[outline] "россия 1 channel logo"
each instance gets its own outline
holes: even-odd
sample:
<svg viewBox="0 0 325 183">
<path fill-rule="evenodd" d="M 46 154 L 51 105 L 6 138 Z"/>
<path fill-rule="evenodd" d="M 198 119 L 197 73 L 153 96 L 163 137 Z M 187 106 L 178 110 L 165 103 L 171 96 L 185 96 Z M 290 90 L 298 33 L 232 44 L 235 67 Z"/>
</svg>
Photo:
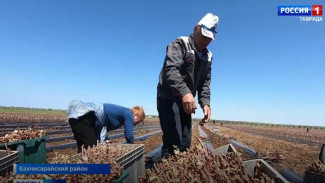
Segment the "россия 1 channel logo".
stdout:
<svg viewBox="0 0 325 183">
<path fill-rule="evenodd" d="M 322 17 L 323 13 L 322 9 L 322 5 L 279 5 L 278 8 L 278 16 L 300 16 L 300 21 L 314 21 L 318 22 L 319 21 L 323 21 Z"/>
</svg>

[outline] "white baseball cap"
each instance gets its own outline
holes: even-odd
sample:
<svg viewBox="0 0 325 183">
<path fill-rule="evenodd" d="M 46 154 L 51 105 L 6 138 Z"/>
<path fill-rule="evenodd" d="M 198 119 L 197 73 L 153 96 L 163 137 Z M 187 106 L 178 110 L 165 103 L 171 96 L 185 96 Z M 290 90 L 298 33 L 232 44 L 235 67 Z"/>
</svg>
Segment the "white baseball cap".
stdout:
<svg viewBox="0 0 325 183">
<path fill-rule="evenodd" d="M 216 15 L 211 14 L 213 13 L 207 13 L 198 23 L 198 25 L 201 25 L 201 31 L 203 35 L 210 38 L 214 40 L 215 38 L 215 34 L 217 33 L 216 28 L 217 30 L 217 24 L 219 20 L 219 17 Z"/>
</svg>

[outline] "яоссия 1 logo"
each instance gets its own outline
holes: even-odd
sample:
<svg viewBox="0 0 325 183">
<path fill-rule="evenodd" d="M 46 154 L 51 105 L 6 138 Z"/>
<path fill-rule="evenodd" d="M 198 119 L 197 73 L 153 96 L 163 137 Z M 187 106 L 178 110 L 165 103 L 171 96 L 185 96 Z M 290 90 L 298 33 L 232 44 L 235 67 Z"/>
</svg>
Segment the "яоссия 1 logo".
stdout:
<svg viewBox="0 0 325 183">
<path fill-rule="evenodd" d="M 300 21 L 317 21 L 315 22 L 323 21 L 322 17 L 323 13 L 322 9 L 322 5 L 279 5 L 278 8 L 278 16 L 300 16 Z"/>
</svg>

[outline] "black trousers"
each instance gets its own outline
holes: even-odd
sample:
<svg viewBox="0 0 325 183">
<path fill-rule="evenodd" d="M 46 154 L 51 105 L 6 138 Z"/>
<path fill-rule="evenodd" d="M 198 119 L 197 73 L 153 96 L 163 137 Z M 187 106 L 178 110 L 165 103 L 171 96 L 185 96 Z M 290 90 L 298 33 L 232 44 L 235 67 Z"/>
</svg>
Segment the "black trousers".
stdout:
<svg viewBox="0 0 325 183">
<path fill-rule="evenodd" d="M 163 143 L 161 156 L 165 158 L 174 153 L 174 146 L 176 146 L 180 151 L 184 151 L 188 148 L 190 148 L 191 142 L 191 114 L 187 114 L 184 112 L 182 102 L 179 100 L 175 101 L 157 97 L 157 109 L 159 114 L 160 122 L 161 127 L 163 132 Z"/>
<path fill-rule="evenodd" d="M 77 119 L 71 118 L 69 120 L 70 125 L 75 138 L 77 142 L 78 149 L 78 153 L 82 152 L 82 146 L 83 144 L 84 148 L 88 148 L 88 146 L 92 146 L 97 144 L 97 135 L 99 134 L 96 134 L 95 127 L 96 116 L 94 112 L 91 112 Z"/>
</svg>

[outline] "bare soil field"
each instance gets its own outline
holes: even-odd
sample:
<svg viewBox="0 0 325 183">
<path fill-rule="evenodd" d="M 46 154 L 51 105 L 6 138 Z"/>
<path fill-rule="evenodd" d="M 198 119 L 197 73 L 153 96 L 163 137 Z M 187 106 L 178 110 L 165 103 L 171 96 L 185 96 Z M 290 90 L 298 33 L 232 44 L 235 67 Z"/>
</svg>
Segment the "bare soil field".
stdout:
<svg viewBox="0 0 325 183">
<path fill-rule="evenodd" d="M 276 152 L 284 156 L 284 161 L 279 164 L 274 163 L 273 166 L 279 171 L 283 170 L 286 167 L 292 170 L 302 176 L 304 176 L 304 172 L 306 171 L 306 166 L 317 160 L 321 149 L 316 146 L 312 146 L 296 142 L 291 142 L 288 140 L 279 140 L 268 137 L 273 131 L 273 136 L 276 136 L 280 133 L 276 131 L 277 127 L 273 127 L 276 129 L 263 129 L 266 131 L 270 130 L 269 133 L 261 133 L 259 136 L 255 133 L 244 132 L 240 130 L 231 129 L 227 127 L 219 126 L 221 134 L 240 142 L 255 150 L 265 156 L 271 153 L 275 153 Z M 284 132 L 279 128 L 280 131 Z M 245 126 L 240 126 L 245 128 Z M 262 128 L 258 130 L 262 130 Z M 246 127 L 249 128 L 249 126 Z"/>
<path fill-rule="evenodd" d="M 271 138 L 276 139 L 302 144 L 306 144 L 312 146 L 316 146 L 321 147 L 321 146 L 325 141 L 325 130 L 323 129 L 318 129 L 308 128 L 308 132 L 306 128 L 300 128 L 286 127 L 280 126 L 278 127 L 264 126 L 241 125 L 228 125 L 225 124 L 222 126 L 232 129 L 256 135 L 260 135 Z"/>
</svg>

